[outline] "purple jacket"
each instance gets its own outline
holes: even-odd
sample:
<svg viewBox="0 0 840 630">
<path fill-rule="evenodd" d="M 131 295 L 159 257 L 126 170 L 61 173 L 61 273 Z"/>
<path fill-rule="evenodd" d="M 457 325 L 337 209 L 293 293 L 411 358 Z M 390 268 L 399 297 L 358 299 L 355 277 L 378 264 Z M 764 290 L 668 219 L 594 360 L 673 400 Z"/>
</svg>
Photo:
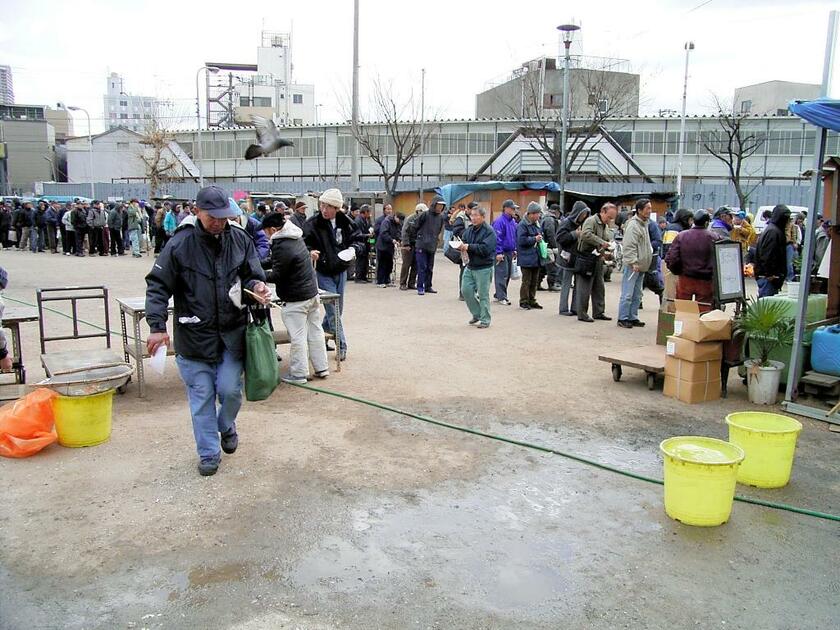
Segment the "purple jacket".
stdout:
<svg viewBox="0 0 840 630">
<path fill-rule="evenodd" d="M 713 273 L 714 242 L 720 239 L 719 235 L 708 229 L 695 226 L 690 229 L 681 231 L 670 245 L 665 260 L 668 269 L 674 274 L 702 280 L 711 280 Z"/>
<path fill-rule="evenodd" d="M 516 249 L 516 236 L 517 224 L 513 218 L 503 213 L 493 223 L 493 228 L 496 234 L 496 255 L 507 253 L 513 253 Z"/>
</svg>

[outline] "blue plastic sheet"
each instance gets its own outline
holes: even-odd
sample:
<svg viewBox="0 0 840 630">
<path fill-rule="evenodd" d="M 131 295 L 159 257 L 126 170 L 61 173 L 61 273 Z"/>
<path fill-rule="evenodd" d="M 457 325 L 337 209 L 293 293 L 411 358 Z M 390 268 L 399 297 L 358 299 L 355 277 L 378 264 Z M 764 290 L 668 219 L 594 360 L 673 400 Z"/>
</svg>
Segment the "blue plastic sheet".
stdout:
<svg viewBox="0 0 840 630">
<path fill-rule="evenodd" d="M 789 110 L 794 114 L 816 126 L 840 132 L 840 100 L 825 98 L 821 98 L 809 101 L 792 101 L 789 105 Z"/>
</svg>

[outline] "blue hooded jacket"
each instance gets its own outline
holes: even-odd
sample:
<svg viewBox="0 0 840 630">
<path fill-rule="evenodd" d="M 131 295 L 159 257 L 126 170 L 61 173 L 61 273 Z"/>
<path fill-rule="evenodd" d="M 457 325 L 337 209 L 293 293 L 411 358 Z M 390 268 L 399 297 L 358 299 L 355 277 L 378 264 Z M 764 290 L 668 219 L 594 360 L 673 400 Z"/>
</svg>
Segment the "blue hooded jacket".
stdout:
<svg viewBox="0 0 840 630">
<path fill-rule="evenodd" d="M 516 233 L 517 225 L 513 217 L 502 213 L 493 223 L 493 228 L 496 233 L 496 255 L 511 253 L 516 250 Z"/>
</svg>

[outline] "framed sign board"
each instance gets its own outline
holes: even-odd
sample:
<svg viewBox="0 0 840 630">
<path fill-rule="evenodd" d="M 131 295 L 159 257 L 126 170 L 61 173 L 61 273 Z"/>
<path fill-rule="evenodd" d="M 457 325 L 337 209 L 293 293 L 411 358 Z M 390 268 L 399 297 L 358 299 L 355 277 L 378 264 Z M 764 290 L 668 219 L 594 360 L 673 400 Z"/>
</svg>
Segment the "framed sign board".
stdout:
<svg viewBox="0 0 840 630">
<path fill-rule="evenodd" d="M 713 282 L 716 302 L 722 304 L 733 302 L 743 302 L 745 298 L 745 289 L 742 250 L 740 243 L 728 240 L 714 242 L 714 278 Z"/>
</svg>

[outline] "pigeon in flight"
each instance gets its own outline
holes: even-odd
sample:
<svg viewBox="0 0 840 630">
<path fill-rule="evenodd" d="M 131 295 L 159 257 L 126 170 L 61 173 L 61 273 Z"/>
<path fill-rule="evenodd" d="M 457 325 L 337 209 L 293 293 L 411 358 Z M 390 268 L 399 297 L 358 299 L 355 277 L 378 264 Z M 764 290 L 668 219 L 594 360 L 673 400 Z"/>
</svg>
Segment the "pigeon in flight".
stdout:
<svg viewBox="0 0 840 630">
<path fill-rule="evenodd" d="M 252 115 L 252 121 L 256 127 L 257 144 L 252 144 L 247 147 L 245 154 L 245 159 L 250 160 L 262 156 L 267 155 L 283 147 L 290 146 L 294 146 L 292 141 L 280 137 L 279 133 L 273 120 L 265 118 L 260 116 Z"/>
</svg>

